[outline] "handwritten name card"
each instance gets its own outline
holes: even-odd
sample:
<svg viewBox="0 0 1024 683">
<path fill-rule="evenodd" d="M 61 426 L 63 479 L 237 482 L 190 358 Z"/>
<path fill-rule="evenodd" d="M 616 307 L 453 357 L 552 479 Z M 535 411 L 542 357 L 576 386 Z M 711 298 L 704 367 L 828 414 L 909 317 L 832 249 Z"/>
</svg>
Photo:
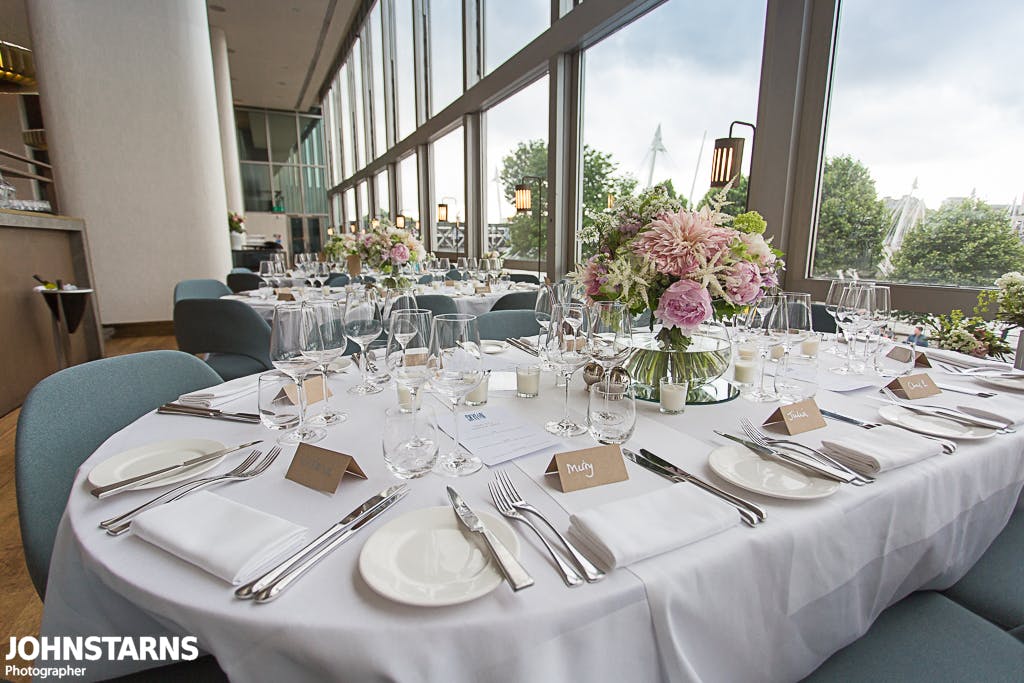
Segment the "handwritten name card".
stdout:
<svg viewBox="0 0 1024 683">
<path fill-rule="evenodd" d="M 289 468 L 286 474 L 286 478 L 309 488 L 333 495 L 345 475 L 349 474 L 361 479 L 368 478 L 352 456 L 322 448 L 302 442 L 296 450 Z"/>
<path fill-rule="evenodd" d="M 931 368 L 932 367 L 928 359 L 924 353 L 919 351 L 913 351 L 906 347 L 900 346 L 896 346 L 885 355 L 901 363 L 908 363 L 910 360 L 910 354 L 914 352 L 914 366 L 917 367 Z"/>
<path fill-rule="evenodd" d="M 295 301 L 294 295 L 291 292 L 290 288 L 279 288 L 276 292 L 277 296 L 277 300 L 282 301 Z"/>
<path fill-rule="evenodd" d="M 326 387 L 323 375 L 316 375 L 305 380 L 304 385 L 307 405 L 312 405 L 334 394 Z M 276 398 L 277 400 L 285 398 L 293 405 L 298 405 L 298 399 L 297 386 L 293 383 L 289 383 L 283 389 L 281 393 Z"/>
<path fill-rule="evenodd" d="M 621 450 L 618 445 L 608 445 L 555 454 L 545 471 L 546 475 L 558 475 L 561 490 L 566 493 L 611 483 L 627 480 L 628 476 L 624 463 Z"/>
<path fill-rule="evenodd" d="M 941 390 L 934 382 L 927 373 L 920 373 L 897 378 L 890 383 L 887 387 L 900 397 L 910 399 L 922 398 L 940 394 Z"/>
<path fill-rule="evenodd" d="M 491 289 L 489 285 L 479 285 L 475 287 L 475 294 L 487 294 L 491 293 Z"/>
<path fill-rule="evenodd" d="M 794 435 L 825 427 L 826 423 L 814 399 L 805 399 L 805 400 L 782 406 L 774 411 L 763 424 L 767 426 L 781 426 L 787 434 Z"/>
</svg>

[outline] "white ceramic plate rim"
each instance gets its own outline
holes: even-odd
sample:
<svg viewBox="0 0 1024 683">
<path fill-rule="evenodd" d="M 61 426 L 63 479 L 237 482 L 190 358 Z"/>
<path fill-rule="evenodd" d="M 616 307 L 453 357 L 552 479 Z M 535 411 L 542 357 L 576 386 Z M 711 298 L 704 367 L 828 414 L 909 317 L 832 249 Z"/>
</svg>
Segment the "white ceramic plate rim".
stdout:
<svg viewBox="0 0 1024 683">
<path fill-rule="evenodd" d="M 105 460 L 94 467 L 86 478 L 92 486 L 104 486 L 145 472 L 180 463 L 185 460 L 223 449 L 226 445 L 210 439 L 176 439 L 153 443 L 123 451 Z M 184 481 L 217 466 L 226 455 L 211 461 L 182 470 L 174 475 L 132 487 L 136 490 L 156 488 Z"/>
<path fill-rule="evenodd" d="M 508 349 L 510 345 L 506 342 L 498 340 L 481 340 L 481 349 L 484 353 L 491 354 L 499 353 Z"/>
<path fill-rule="evenodd" d="M 360 573 L 368 585 L 377 593 L 396 602 L 409 605 L 430 607 L 454 605 L 474 600 L 491 592 L 505 581 L 491 558 L 487 558 L 491 574 L 490 580 L 473 589 L 447 599 L 421 599 L 417 596 L 412 596 L 387 582 L 390 575 L 377 577 L 370 562 L 382 567 L 387 563 L 373 556 L 383 557 L 388 551 L 388 538 L 396 528 L 448 528 L 452 525 L 464 530 L 451 507 L 442 506 L 411 511 L 389 522 L 375 531 L 365 543 L 361 551 L 358 564 Z M 514 531 L 504 520 L 489 513 L 473 508 L 481 520 L 507 547 L 517 559 L 520 553 L 519 541 Z M 450 526 L 442 515 L 443 511 L 450 514 Z"/>
<path fill-rule="evenodd" d="M 727 481 L 744 489 L 770 497 L 789 500 L 809 500 L 823 498 L 835 493 L 839 487 L 839 482 L 829 480 L 807 477 L 808 483 L 803 494 L 799 490 L 781 490 L 763 486 L 736 473 L 725 460 L 728 454 L 734 454 L 728 459 L 734 462 L 743 459 L 758 461 L 765 467 L 786 469 L 792 473 L 792 469 L 781 463 L 761 460 L 759 456 L 742 446 L 723 445 L 712 451 L 708 457 L 709 465 L 713 471 Z"/>
<path fill-rule="evenodd" d="M 998 388 L 1006 389 L 1014 391 L 1024 391 L 1024 374 L 1021 380 L 1016 379 L 992 377 L 986 377 L 978 374 L 970 376 L 972 379 L 984 384 Z"/>
<path fill-rule="evenodd" d="M 947 430 L 932 426 L 908 409 L 895 405 L 879 406 L 879 415 L 888 422 L 898 425 L 919 433 L 927 435 L 960 440 L 977 440 L 989 438 L 996 434 L 997 430 L 980 427 L 975 427 L 964 425 L 939 417 L 928 417 L 927 420 L 940 420 L 952 426 Z M 968 431 L 957 431 L 959 427 L 964 427 Z"/>
</svg>

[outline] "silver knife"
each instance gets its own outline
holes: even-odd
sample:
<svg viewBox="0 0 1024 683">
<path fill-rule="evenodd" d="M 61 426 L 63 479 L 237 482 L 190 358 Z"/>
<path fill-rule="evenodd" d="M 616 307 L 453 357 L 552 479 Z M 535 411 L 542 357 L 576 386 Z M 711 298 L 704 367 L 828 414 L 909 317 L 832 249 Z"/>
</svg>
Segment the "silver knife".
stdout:
<svg viewBox="0 0 1024 683">
<path fill-rule="evenodd" d="M 407 486 L 389 498 L 383 501 L 359 520 L 324 544 L 317 550 L 306 554 L 303 558 L 280 576 L 253 595 L 254 602 L 260 604 L 274 600 L 288 587 L 367 524 L 374 520 L 399 501 L 410 491 Z"/>
<path fill-rule="evenodd" d="M 979 426 L 997 430 L 1005 428 L 1005 424 L 984 418 L 972 416 L 957 410 L 944 408 L 935 408 L 920 406 L 915 406 L 905 403 L 900 403 L 899 406 L 921 414 L 945 418 L 969 426 Z"/>
<path fill-rule="evenodd" d="M 262 439 L 244 444 L 226 448 L 173 465 L 112 483 L 91 489 L 90 493 L 96 497 L 102 499 L 131 488 L 139 484 L 162 478 L 174 472 L 214 460 L 232 452 L 261 443 Z"/>
<path fill-rule="evenodd" d="M 452 487 L 448 486 L 447 491 L 452 506 L 461 523 L 470 531 L 481 534 L 487 544 L 503 575 L 515 592 L 534 584 L 534 580 L 503 543 L 492 533 Z"/>
<path fill-rule="evenodd" d="M 182 415 L 251 423 L 260 423 L 260 418 L 258 414 L 246 413 L 225 412 L 218 409 L 210 409 L 197 407 L 187 406 L 175 403 L 169 403 L 161 406 L 157 409 L 157 413 L 162 414 L 169 414 Z"/>
<path fill-rule="evenodd" d="M 767 456 L 810 472 L 815 475 L 846 483 L 852 483 L 857 477 L 827 465 L 804 457 L 796 453 L 786 453 L 765 447 L 742 438 L 715 430 L 715 433 L 743 445 L 760 456 Z"/>
<path fill-rule="evenodd" d="M 696 481 L 677 475 L 631 450 L 622 448 L 623 455 L 636 464 L 675 483 L 688 482 L 697 486 L 708 493 L 712 494 L 736 508 L 744 522 L 750 526 L 755 526 L 764 520 L 751 509 L 740 503 L 738 498 L 732 496 L 723 491 L 716 490 L 703 486 Z"/>
<path fill-rule="evenodd" d="M 266 573 L 236 589 L 235 596 L 240 599 L 249 599 L 286 573 L 308 555 L 352 525 L 361 521 L 367 516 L 373 514 L 385 503 L 404 490 L 408 489 L 408 484 L 399 484 L 386 489 L 368 499 L 315 539 Z"/>
</svg>

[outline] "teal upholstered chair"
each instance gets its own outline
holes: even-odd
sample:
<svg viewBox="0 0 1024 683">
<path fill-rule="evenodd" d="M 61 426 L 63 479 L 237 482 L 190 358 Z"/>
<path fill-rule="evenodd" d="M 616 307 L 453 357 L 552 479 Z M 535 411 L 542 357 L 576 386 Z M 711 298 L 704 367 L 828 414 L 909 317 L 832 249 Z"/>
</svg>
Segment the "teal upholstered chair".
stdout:
<svg viewBox="0 0 1024 683">
<path fill-rule="evenodd" d="M 247 267 L 233 267 L 229 273 L 253 273 L 254 271 Z"/>
<path fill-rule="evenodd" d="M 1024 679 L 1024 645 L 992 624 L 937 593 L 928 591 L 913 594 L 884 611 L 863 637 L 833 655 L 806 679 L 805 683 L 911 682 L 932 683 L 974 681 L 1017 683 Z"/>
<path fill-rule="evenodd" d="M 819 303 L 812 303 L 812 329 L 817 332 L 834 334 L 837 330 L 835 319 L 828 313 L 825 304 Z"/>
<path fill-rule="evenodd" d="M 535 284 L 541 284 L 538 276 L 532 274 L 520 273 L 510 273 L 509 277 L 512 282 L 528 283 Z"/>
<path fill-rule="evenodd" d="M 225 284 L 217 280 L 209 279 L 193 279 L 180 281 L 174 288 L 174 303 L 186 299 L 215 299 L 232 293 L 230 288 Z"/>
<path fill-rule="evenodd" d="M 511 337 L 518 337 L 536 335 L 538 331 L 538 325 L 535 318 L 533 308 L 529 310 L 514 310 L 490 311 L 479 316 L 477 322 L 481 339 L 502 340 Z"/>
<path fill-rule="evenodd" d="M 944 592 L 946 596 L 1024 641 L 1024 496 L 1022 496 L 1007 525 L 979 560 L 960 581 Z"/>
<path fill-rule="evenodd" d="M 459 270 L 453 268 L 445 274 L 445 279 L 453 281 L 460 281 L 463 279 L 462 274 Z"/>
<path fill-rule="evenodd" d="M 176 303 L 174 309 L 174 327 L 179 350 L 194 354 L 209 354 L 205 360 L 225 381 L 272 369 L 269 353 L 271 327 L 251 306 L 243 302 L 220 299 L 187 299 Z"/>
<path fill-rule="evenodd" d="M 450 314 L 459 313 L 453 299 L 445 295 L 426 294 L 416 296 L 417 306 L 421 309 L 430 310 L 434 316 L 445 314 Z"/>
<path fill-rule="evenodd" d="M 257 274 L 249 272 L 250 273 L 229 273 L 226 279 L 227 285 L 231 291 L 235 293 L 259 289 L 263 282 L 262 278 Z"/>
<path fill-rule="evenodd" d="M 424 274 L 418 279 L 418 283 L 422 285 L 429 285 L 433 280 L 433 275 L 429 274 Z"/>
<path fill-rule="evenodd" d="M 29 574 L 41 598 L 45 597 L 47 576 L 57 528 L 67 502 L 77 469 L 107 438 L 148 412 L 182 394 L 218 384 L 221 380 L 214 371 L 194 356 L 177 351 L 153 351 L 99 360 L 71 367 L 45 378 L 32 389 L 22 407 L 17 427 L 15 450 L 16 490 L 22 539 Z M 213 657 L 206 656 L 197 660 L 117 679 L 124 682 L 166 680 L 227 681 Z"/>
<path fill-rule="evenodd" d="M 492 307 L 490 311 L 513 310 L 521 310 L 528 309 L 532 311 L 535 307 L 537 299 L 537 292 L 514 292 L 506 294 L 497 300 Z"/>
<path fill-rule="evenodd" d="M 328 286 L 335 287 L 340 287 L 347 286 L 351 281 L 350 275 L 345 274 L 332 274 L 327 282 Z"/>
</svg>

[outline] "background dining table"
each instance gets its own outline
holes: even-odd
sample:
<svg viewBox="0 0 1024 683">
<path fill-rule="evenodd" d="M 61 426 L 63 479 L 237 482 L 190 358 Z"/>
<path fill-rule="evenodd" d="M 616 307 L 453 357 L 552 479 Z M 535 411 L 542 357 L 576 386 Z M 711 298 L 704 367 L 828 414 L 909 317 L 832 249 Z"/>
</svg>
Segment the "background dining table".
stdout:
<svg viewBox="0 0 1024 683">
<path fill-rule="evenodd" d="M 960 443 L 958 450 L 880 474 L 876 483 L 858 487 L 843 485 L 829 497 L 801 501 L 764 497 L 725 483 L 709 469 L 708 454 L 726 442 L 714 430 L 737 432 L 740 417 L 760 423 L 779 405 L 738 399 L 721 405 L 690 405 L 682 416 L 661 415 L 656 404 L 638 402 L 636 431 L 626 447 L 645 448 L 767 509 L 768 521 L 753 528 L 737 524 L 716 535 L 614 571 L 600 582 L 567 589 L 534 537 L 520 534 L 521 558 L 537 584 L 515 594 L 504 585 L 474 602 L 444 607 L 415 607 L 393 602 L 375 593 L 359 574 L 358 554 L 376 527 L 408 511 L 446 505 L 445 487 L 452 484 L 474 509 L 496 513 L 487 493 L 488 470 L 454 481 L 435 474 L 410 482 L 411 493 L 383 517 L 334 553 L 276 601 L 261 605 L 236 600 L 229 584 L 130 535 L 109 538 L 97 526 L 101 520 L 147 499 L 148 491 L 132 492 L 99 502 L 88 494 L 85 480 L 92 467 L 125 449 L 184 435 L 233 443 L 277 436 L 260 426 L 149 413 L 105 442 L 80 469 L 57 534 L 44 610 L 42 635 L 195 635 L 234 681 L 398 680 L 493 681 L 550 680 L 793 681 L 807 675 L 831 654 L 862 635 L 882 610 L 917 589 L 946 589 L 973 565 L 1005 524 L 1024 486 L 1024 431 Z M 329 380 L 350 416 L 318 445 L 355 455 L 368 480 L 346 479 L 332 497 L 283 479 L 295 447 L 289 447 L 265 475 L 244 484 L 219 487 L 218 494 L 320 532 L 373 493 L 397 482 L 382 461 L 379 429 L 385 408 L 395 405 L 395 388 L 354 401 L 344 391 L 357 380 L 352 369 Z M 501 465 L 523 495 L 565 531 L 570 514 L 673 485 L 627 461 L 628 480 L 567 494 L 544 471 L 554 452 L 595 445 L 586 435 Z M 879 403 L 873 396 L 884 379 L 872 377 L 817 392 L 820 406 L 862 419 L 877 420 Z M 545 372 L 540 398 L 526 400 L 492 390 L 488 405 L 504 407 L 538 426 L 561 413 L 562 391 Z M 96 680 L 144 666 L 130 661 L 87 662 L 89 679 Z M 831 420 L 826 428 L 798 438 L 816 445 L 823 436 L 857 436 L 859 427 Z M 1024 419 L 1024 393 L 1005 391 L 997 398 L 1000 412 Z M 534 358 L 512 348 L 487 358 L 495 372 Z M 578 375 L 572 383 L 570 406 L 577 420 L 585 415 L 587 396 Z M 257 399 L 250 394 L 222 408 L 252 412 Z M 943 383 L 977 387 L 964 378 L 942 376 Z M 950 405 L 968 402 L 964 396 L 942 395 Z M 440 415 L 446 410 L 437 400 L 423 399 Z"/>
</svg>

